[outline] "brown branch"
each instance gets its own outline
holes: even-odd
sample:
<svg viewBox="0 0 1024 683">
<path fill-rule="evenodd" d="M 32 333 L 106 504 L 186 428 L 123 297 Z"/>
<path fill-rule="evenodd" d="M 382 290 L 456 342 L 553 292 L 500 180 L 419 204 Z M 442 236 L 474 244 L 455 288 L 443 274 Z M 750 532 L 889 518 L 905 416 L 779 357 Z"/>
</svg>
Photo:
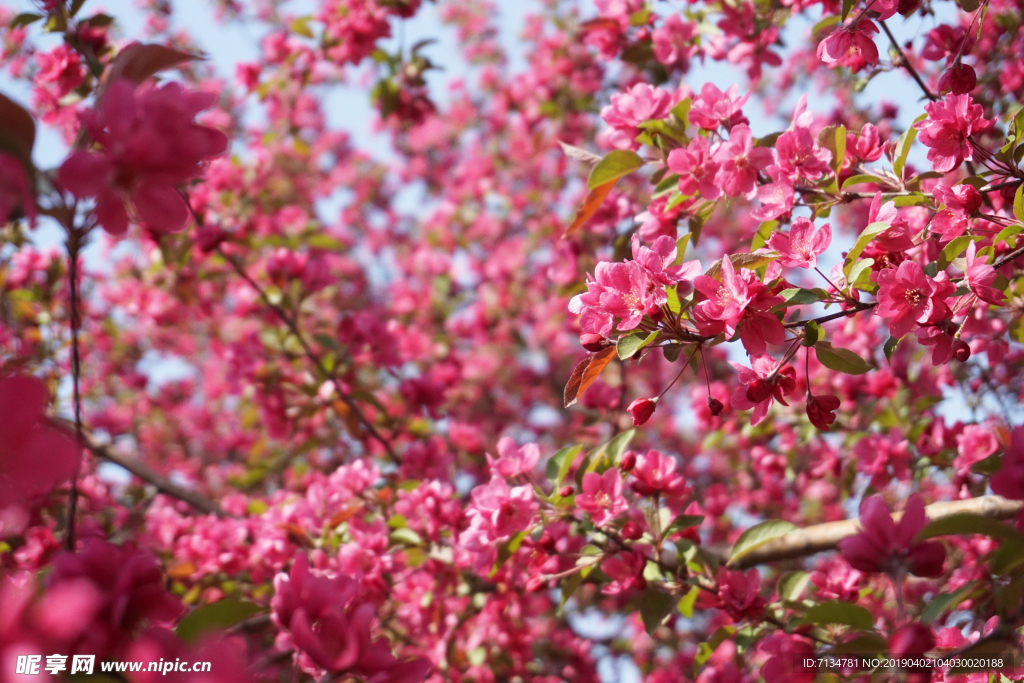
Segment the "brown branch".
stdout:
<svg viewBox="0 0 1024 683">
<path fill-rule="evenodd" d="M 931 92 L 921 77 L 908 59 L 892 33 L 884 21 L 880 21 L 881 26 L 888 37 L 891 44 L 899 56 L 903 66 L 917 83 L 927 98 L 933 101 L 938 99 L 936 95 Z"/>
<path fill-rule="evenodd" d="M 165 478 L 145 464 L 136 459 L 119 453 L 108 445 L 99 442 L 90 432 L 83 430 L 82 435 L 82 444 L 98 457 L 118 465 L 127 470 L 137 477 L 152 485 L 160 492 L 182 501 L 199 511 L 208 514 L 214 514 L 220 517 L 233 517 L 215 502 L 194 491 L 174 483 Z"/>
<path fill-rule="evenodd" d="M 859 532 L 860 526 L 858 518 L 815 525 L 794 531 L 768 542 L 743 556 L 730 567 L 747 568 L 757 565 L 781 560 L 799 558 L 834 549 L 840 540 Z M 928 518 L 933 521 L 957 514 L 968 513 L 991 519 L 1002 520 L 1013 518 L 1024 508 L 1024 502 L 1011 500 L 994 495 L 990 495 L 966 500 L 934 503 L 925 507 Z M 898 521 L 902 513 L 893 514 L 893 519 Z"/>
</svg>

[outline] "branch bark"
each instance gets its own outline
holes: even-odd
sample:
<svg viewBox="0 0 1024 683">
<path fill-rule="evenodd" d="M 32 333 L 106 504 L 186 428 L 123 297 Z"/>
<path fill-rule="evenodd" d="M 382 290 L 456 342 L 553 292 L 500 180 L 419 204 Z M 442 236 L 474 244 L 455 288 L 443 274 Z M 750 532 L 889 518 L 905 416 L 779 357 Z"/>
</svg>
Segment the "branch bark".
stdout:
<svg viewBox="0 0 1024 683">
<path fill-rule="evenodd" d="M 768 542 L 743 556 L 732 566 L 738 568 L 747 568 L 757 565 L 781 560 L 799 558 L 834 549 L 840 540 L 860 532 L 859 519 L 846 520 L 815 525 L 795 531 Z M 994 494 L 966 500 L 934 503 L 925 507 L 928 517 L 933 521 L 962 513 L 969 513 L 992 519 L 1003 520 L 1013 518 L 1024 508 L 1024 501 L 1008 500 Z M 902 512 L 893 514 L 894 521 L 900 520 Z"/>
</svg>

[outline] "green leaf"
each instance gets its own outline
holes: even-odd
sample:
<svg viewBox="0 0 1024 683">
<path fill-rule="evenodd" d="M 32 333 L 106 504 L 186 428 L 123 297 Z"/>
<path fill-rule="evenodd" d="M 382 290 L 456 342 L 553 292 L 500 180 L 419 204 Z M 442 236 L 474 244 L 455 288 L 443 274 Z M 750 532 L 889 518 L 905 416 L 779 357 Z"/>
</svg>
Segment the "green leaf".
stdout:
<svg viewBox="0 0 1024 683">
<path fill-rule="evenodd" d="M 582 446 L 576 445 L 577 446 L 568 447 L 561 449 L 554 454 L 548 462 L 546 468 L 546 474 L 548 479 L 553 482 L 556 490 L 562 486 L 562 483 L 567 475 L 576 457 L 582 449 Z"/>
<path fill-rule="evenodd" d="M 841 21 L 845 22 L 847 19 L 855 3 L 855 0 L 843 0 L 842 9 Z"/>
<path fill-rule="evenodd" d="M 623 454 L 631 441 L 635 436 L 637 431 L 634 427 L 614 437 L 608 444 L 604 454 L 611 465 L 618 465 Z"/>
<path fill-rule="evenodd" d="M 917 135 L 917 130 L 912 126 L 900 136 L 897 142 L 894 164 L 894 172 L 897 177 L 902 178 L 903 170 L 912 145 Z M 922 114 L 913 122 L 916 123 L 927 118 L 927 114 Z"/>
<path fill-rule="evenodd" d="M 870 612 L 866 609 L 854 604 L 837 600 L 833 600 L 810 607 L 805 616 L 810 622 L 818 624 L 838 624 L 850 626 L 862 630 L 871 630 L 874 626 L 874 620 Z"/>
<path fill-rule="evenodd" d="M 819 288 L 813 289 L 795 288 L 791 288 L 781 291 L 778 295 L 784 299 L 784 303 L 776 305 L 774 308 L 780 310 L 788 306 L 795 305 L 806 305 L 816 303 L 828 298 L 828 293 L 824 290 Z"/>
<path fill-rule="evenodd" d="M 832 125 L 824 127 L 819 133 L 817 140 L 819 146 L 829 150 L 833 156 L 830 165 L 834 170 L 840 168 L 846 156 L 846 137 L 847 131 L 844 125 Z"/>
<path fill-rule="evenodd" d="M 875 184 L 880 184 L 885 181 L 877 176 L 866 174 L 860 174 L 849 177 L 842 183 L 842 189 L 860 184 L 864 184 L 868 183 Z"/>
<path fill-rule="evenodd" d="M 853 246 L 847 254 L 844 264 L 844 273 L 848 279 L 853 264 L 874 237 L 888 229 L 890 227 L 890 223 L 883 221 L 879 221 L 870 224 L 863 230 Z"/>
<path fill-rule="evenodd" d="M 984 535 L 1003 540 L 1012 540 L 1024 542 L 1024 536 L 1015 531 L 1012 527 L 996 520 L 969 513 L 959 513 L 933 521 L 919 533 L 916 540 L 920 541 L 938 536 L 975 534 Z"/>
<path fill-rule="evenodd" d="M 664 531 L 665 537 L 670 536 L 676 532 L 699 525 L 704 521 L 704 515 L 684 515 L 677 516 L 668 527 Z"/>
<path fill-rule="evenodd" d="M 902 338 L 889 337 L 883 346 L 883 350 L 887 360 L 890 364 L 892 356 L 900 342 Z"/>
<path fill-rule="evenodd" d="M 731 550 L 728 564 L 735 564 L 738 560 L 758 547 L 770 541 L 783 536 L 790 532 L 799 529 L 795 524 L 781 520 L 768 520 L 747 529 L 739 537 Z"/>
<path fill-rule="evenodd" d="M 777 590 L 780 600 L 787 601 L 795 601 L 799 600 L 810 581 L 810 573 L 803 571 L 793 571 L 782 575 L 779 580 L 777 586 Z"/>
<path fill-rule="evenodd" d="M 692 618 L 694 613 L 694 608 L 696 600 L 700 593 L 700 588 L 694 585 L 679 602 L 677 608 L 682 615 L 687 618 Z"/>
<path fill-rule="evenodd" d="M 499 544 L 497 557 L 490 573 L 492 577 L 519 548 L 527 535 L 527 531 L 521 531 L 507 541 Z"/>
<path fill-rule="evenodd" d="M 179 637 L 189 643 L 195 643 L 200 636 L 211 631 L 223 631 L 261 612 L 265 609 L 256 603 L 234 598 L 227 598 L 195 609 L 182 619 L 175 629 Z"/>
<path fill-rule="evenodd" d="M 422 544 L 422 540 L 419 534 L 413 530 L 408 528 L 400 528 L 392 531 L 390 535 L 391 539 L 403 544 L 411 546 L 418 546 Z"/>
<path fill-rule="evenodd" d="M 849 374 L 858 375 L 863 374 L 872 369 L 871 365 L 858 355 L 850 350 L 832 347 L 831 343 L 826 341 L 819 341 L 815 346 L 817 358 L 826 368 Z"/>
<path fill-rule="evenodd" d="M 804 324 L 804 338 L 801 344 L 805 347 L 810 347 L 815 345 L 823 336 L 823 331 L 819 324 L 815 321 L 811 320 Z"/>
<path fill-rule="evenodd" d="M 982 236 L 962 235 L 951 240 L 941 251 L 938 261 L 938 270 L 944 270 L 958 257 L 965 251 L 971 242 L 981 240 Z"/>
<path fill-rule="evenodd" d="M 677 255 L 673 265 L 680 265 L 683 263 L 688 244 L 691 237 L 690 233 L 686 233 L 677 240 Z"/>
<path fill-rule="evenodd" d="M 1011 248 L 1015 248 L 1017 239 L 1012 241 L 1010 240 L 1024 231 L 1024 225 L 1017 224 L 1006 227 L 997 234 L 993 240 L 994 245 L 1005 241 Z"/>
<path fill-rule="evenodd" d="M 751 253 L 765 246 L 772 233 L 779 224 L 778 220 L 770 220 L 761 223 L 753 238 L 751 245 Z"/>
<path fill-rule="evenodd" d="M 15 29 L 29 25 L 44 18 L 39 14 L 24 12 L 16 15 L 9 23 L 9 28 Z"/>
<path fill-rule="evenodd" d="M 639 335 L 629 335 L 620 337 L 616 346 L 618 356 L 621 360 L 625 360 L 633 356 L 641 350 L 652 343 L 660 335 L 660 330 L 655 330 L 642 339 Z"/>
<path fill-rule="evenodd" d="M 647 634 L 652 635 L 678 607 L 678 601 L 671 595 L 656 589 L 648 589 L 643 594 L 640 605 L 640 612 Z"/>
<path fill-rule="evenodd" d="M 601 186 L 625 176 L 643 167 L 644 163 L 643 159 L 636 153 L 628 150 L 614 150 L 608 154 L 592 169 L 588 181 L 588 189 L 594 190 Z"/>
<path fill-rule="evenodd" d="M 667 302 L 666 304 L 669 310 L 674 314 L 678 315 L 681 309 L 681 303 L 678 297 L 677 288 L 675 285 L 666 289 Z"/>
<path fill-rule="evenodd" d="M 1024 222 L 1024 193 L 1024 184 L 1021 184 L 1018 188 L 1015 194 L 1013 206 L 1013 213 L 1015 218 L 1019 221 Z"/>
<path fill-rule="evenodd" d="M 851 287 L 859 287 L 866 283 L 870 283 L 870 275 L 871 269 L 874 264 L 874 258 L 858 259 L 852 267 L 847 278 L 847 284 Z"/>
<path fill-rule="evenodd" d="M 685 98 L 673 107 L 670 113 L 675 116 L 684 126 L 688 124 L 688 113 L 692 105 L 692 98 Z"/>
<path fill-rule="evenodd" d="M 921 621 L 926 624 L 930 624 L 943 613 L 953 609 L 967 598 L 968 595 L 978 587 L 974 582 L 970 582 L 951 593 L 947 593 L 939 594 L 928 603 L 922 613 L 921 617 Z"/>
<path fill-rule="evenodd" d="M 755 270 L 770 263 L 780 257 L 776 254 L 754 254 L 742 253 L 729 256 L 730 261 L 737 272 L 741 268 L 745 268 L 751 270 Z M 721 258 L 710 266 L 705 274 L 717 280 L 721 280 Z"/>
<path fill-rule="evenodd" d="M 575 572 L 561 580 L 560 584 L 561 598 L 558 613 L 562 612 L 567 602 L 581 585 L 584 580 L 580 572 Z"/>
<path fill-rule="evenodd" d="M 919 193 L 915 193 L 910 195 L 902 195 L 894 197 L 892 201 L 896 207 L 923 206 L 929 204 L 930 200 L 926 195 Z"/>
</svg>

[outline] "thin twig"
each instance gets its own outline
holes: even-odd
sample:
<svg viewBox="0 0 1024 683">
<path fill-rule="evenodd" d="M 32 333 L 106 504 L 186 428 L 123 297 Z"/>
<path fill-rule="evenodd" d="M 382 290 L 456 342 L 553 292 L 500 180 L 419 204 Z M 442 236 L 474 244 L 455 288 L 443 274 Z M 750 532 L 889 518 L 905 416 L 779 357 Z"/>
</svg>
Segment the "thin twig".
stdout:
<svg viewBox="0 0 1024 683">
<path fill-rule="evenodd" d="M 893 47 L 899 56 L 903 66 L 917 83 L 920 87 L 927 98 L 933 101 L 938 99 L 936 95 L 931 92 L 909 60 L 898 43 L 896 39 L 884 21 L 880 21 L 881 26 L 888 37 Z"/>
<path fill-rule="evenodd" d="M 67 246 L 69 259 L 70 319 L 72 342 L 71 354 L 74 415 L 74 426 L 77 439 L 76 466 L 72 475 L 67 514 L 66 530 L 64 538 L 64 549 L 72 553 L 75 548 L 75 528 L 78 498 L 78 482 L 81 466 L 81 449 L 83 441 L 81 410 L 80 377 L 80 345 L 79 338 L 80 316 L 80 303 L 78 299 L 79 274 L 78 269 L 78 260 L 80 245 L 80 234 L 70 225 Z"/>
</svg>

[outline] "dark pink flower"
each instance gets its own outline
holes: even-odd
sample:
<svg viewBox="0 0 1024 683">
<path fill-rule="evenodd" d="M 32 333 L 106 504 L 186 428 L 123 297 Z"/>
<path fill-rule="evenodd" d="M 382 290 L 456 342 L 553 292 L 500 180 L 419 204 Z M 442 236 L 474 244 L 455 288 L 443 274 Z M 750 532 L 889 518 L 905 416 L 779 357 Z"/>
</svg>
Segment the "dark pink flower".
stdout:
<svg viewBox="0 0 1024 683">
<path fill-rule="evenodd" d="M 712 335 L 725 332 L 728 337 L 733 337 L 738 330 L 745 349 L 752 356 L 760 356 L 766 353 L 766 343 L 779 344 L 785 340 L 785 328 L 770 308 L 783 301 L 781 297 L 771 295 L 765 285 L 759 281 L 751 271 L 743 269 L 737 274 L 729 257 L 725 255 L 721 262 L 720 281 L 705 275 L 694 278 L 694 286 L 705 299 L 699 302 L 694 309 L 694 321 L 703 335 Z"/>
<path fill-rule="evenodd" d="M 1024 500 L 1024 427 L 1015 427 L 1010 434 L 1010 443 L 1002 458 L 1001 470 L 991 477 L 990 485 L 993 492 L 1004 497 L 1017 500 Z"/>
<path fill-rule="evenodd" d="M 125 232 L 131 215 L 159 233 L 180 230 L 187 222 L 189 211 L 178 189 L 181 184 L 198 175 L 203 161 L 223 153 L 227 147 L 227 138 L 222 132 L 194 123 L 197 114 L 213 105 L 217 96 L 207 92 L 187 92 L 178 84 L 173 82 L 159 87 L 144 85 L 137 88 L 128 80 L 120 80 L 109 85 L 96 109 L 82 115 L 82 126 L 100 147 L 99 151 L 77 151 L 60 166 L 59 177 L 61 184 L 77 196 L 97 198 L 96 216 L 105 229 L 115 235 Z"/>
<path fill-rule="evenodd" d="M 618 468 L 611 468 L 602 475 L 595 472 L 590 472 L 584 475 L 582 482 L 582 491 L 575 498 L 576 506 L 590 515 L 595 525 L 601 526 L 626 510 L 629 506 L 622 494 L 622 480 Z"/>
<path fill-rule="evenodd" d="M 538 445 L 534 443 L 526 444 L 520 448 L 516 444 L 514 440 L 508 437 L 504 437 L 499 440 L 497 447 L 499 454 L 499 458 L 495 459 L 490 454 L 486 454 L 487 461 L 492 471 L 506 477 L 511 477 L 521 474 L 531 472 L 536 465 L 540 457 L 540 450 Z"/>
<path fill-rule="evenodd" d="M 736 622 L 744 620 L 757 620 L 762 614 L 767 601 L 759 595 L 760 585 L 760 579 L 757 569 L 752 569 L 745 573 L 740 570 L 731 570 L 724 567 L 720 567 L 717 574 L 719 607 L 725 611 Z"/>
<path fill-rule="evenodd" d="M 769 354 L 753 358 L 751 369 L 735 362 L 729 362 L 738 372 L 739 387 L 735 390 L 730 399 L 731 406 L 739 411 L 753 409 L 751 424 L 756 425 L 763 421 L 775 399 L 788 406 L 784 398 L 796 388 L 796 372 L 792 366 L 787 366 L 775 374 L 777 363 Z"/>
<path fill-rule="evenodd" d="M 929 103 L 924 106 L 929 118 L 913 124 L 920 132 L 919 138 L 923 144 L 929 147 L 928 158 L 932 163 L 935 171 L 950 172 L 966 160 L 973 160 L 973 147 L 969 136 L 989 131 L 994 124 L 994 120 L 984 118 L 984 110 L 982 106 L 974 103 L 970 95 L 959 95 L 949 94 L 943 100 Z"/>
<path fill-rule="evenodd" d="M 702 136 L 695 136 L 686 147 L 672 150 L 668 156 L 667 163 L 669 170 L 679 176 L 679 191 L 685 195 L 692 196 L 699 194 L 702 198 L 710 200 L 717 199 L 721 194 L 721 190 L 715 183 L 715 177 L 720 165 L 712 157 L 708 140 Z"/>
<path fill-rule="evenodd" d="M 894 338 L 901 338 L 920 324 L 933 324 L 952 315 L 944 300 L 955 291 L 955 287 L 942 272 L 935 279 L 926 275 L 920 263 L 908 260 L 901 263 L 897 269 L 887 268 L 877 273 L 876 281 L 879 285 L 875 314 L 889 319 L 890 333 Z"/>
<path fill-rule="evenodd" d="M 1006 301 L 1006 294 L 993 286 L 998 274 L 991 265 L 980 261 L 976 258 L 976 243 L 972 241 L 968 246 L 965 257 L 966 265 L 964 277 L 967 284 L 971 291 L 982 300 L 994 305 L 1004 305 Z"/>
<path fill-rule="evenodd" d="M 607 595 L 616 595 L 632 588 L 643 581 L 643 572 L 646 562 L 645 558 L 637 552 L 623 551 L 605 558 L 601 563 L 601 571 L 613 580 L 604 586 L 601 592 Z"/>
<path fill-rule="evenodd" d="M 816 264 L 816 258 L 826 250 L 831 242 L 831 229 L 830 224 L 826 224 L 816 231 L 814 223 L 805 218 L 801 217 L 795 220 L 788 234 L 779 232 L 772 233 L 768 241 L 768 246 L 777 251 L 780 255 L 779 263 L 785 267 L 814 268 Z"/>
<path fill-rule="evenodd" d="M 827 431 L 836 418 L 835 412 L 840 407 L 841 403 L 840 399 L 833 395 L 808 395 L 806 406 L 807 415 L 811 423 L 820 430 Z"/>
<path fill-rule="evenodd" d="M 59 98 L 63 97 L 80 84 L 83 76 L 81 59 L 77 52 L 63 43 L 47 53 L 38 53 L 37 58 L 39 66 L 38 81 L 45 83 L 54 83 L 56 87 L 55 95 Z"/>
<path fill-rule="evenodd" d="M 785 132 L 777 139 L 775 148 L 778 160 L 777 164 L 794 182 L 801 178 L 809 180 L 815 180 L 830 172 L 829 163 L 833 157 L 830 151 L 817 145 L 816 141 L 807 127 L 798 126 L 792 130 Z"/>
<path fill-rule="evenodd" d="M 654 413 L 657 407 L 658 397 L 652 398 L 640 398 L 635 400 L 628 406 L 627 410 L 630 415 L 634 426 L 640 426 L 646 423 Z"/>
<path fill-rule="evenodd" d="M 909 224 L 898 212 L 893 201 L 881 203 L 881 191 L 875 194 L 869 209 L 868 224 L 879 222 L 887 222 L 892 226 L 878 234 L 869 245 L 869 249 L 876 245 L 881 248 L 884 252 L 893 253 L 906 251 L 914 246 L 913 235 Z"/>
<path fill-rule="evenodd" d="M 0 509 L 28 501 L 35 497 L 48 492 L 71 477 L 77 470 L 79 462 L 79 449 L 70 435 L 47 420 L 46 414 L 49 398 L 46 388 L 40 380 L 28 375 L 0 376 L 0 452 Z"/>
<path fill-rule="evenodd" d="M 945 558 L 945 548 L 939 541 L 915 542 L 916 535 L 931 521 L 926 516 L 924 502 L 920 495 L 914 494 L 908 500 L 903 514 L 898 524 L 893 521 L 890 511 L 881 496 L 875 495 L 863 500 L 860 510 L 860 533 L 843 539 L 839 542 L 838 547 L 852 567 L 864 572 L 881 572 L 896 573 L 906 571 L 916 576 L 932 578 L 942 574 Z"/>
<path fill-rule="evenodd" d="M 960 184 L 950 187 L 940 184 L 933 189 L 936 203 L 943 207 L 935 215 L 931 224 L 932 230 L 942 235 L 942 242 L 946 242 L 964 233 L 969 225 L 969 219 L 982 205 L 983 199 L 979 191 L 969 184 Z"/>
<path fill-rule="evenodd" d="M 713 157 L 720 165 L 715 177 L 715 184 L 719 186 L 725 194 L 734 197 L 745 195 L 754 196 L 757 173 L 773 162 L 773 155 L 771 149 L 754 147 L 751 131 L 745 124 L 733 126 L 730 132 L 729 140 L 718 145 Z"/>
<path fill-rule="evenodd" d="M 895 658 L 910 660 L 914 664 L 904 669 L 903 678 L 908 683 L 930 683 L 932 679 L 932 667 L 928 664 L 926 655 L 935 647 L 935 639 L 931 631 L 926 625 L 916 622 L 911 622 L 900 627 L 889 636 L 888 643 L 888 653 Z"/>
<path fill-rule="evenodd" d="M 973 48 L 975 41 L 965 27 L 961 26 L 953 27 L 945 23 L 927 32 L 927 40 L 920 53 L 923 58 L 935 61 L 945 59 L 948 64 L 952 62 L 957 54 L 969 54 Z"/>
<path fill-rule="evenodd" d="M 668 499 L 677 500 L 690 494 L 690 490 L 682 474 L 676 472 L 677 463 L 673 457 L 664 455 L 656 450 L 650 450 L 644 455 L 639 457 L 632 471 L 634 479 L 629 485 L 636 493 L 642 496 L 660 495 Z"/>
<path fill-rule="evenodd" d="M 938 88 L 940 92 L 950 92 L 956 95 L 960 95 L 969 93 L 974 90 L 977 84 L 977 76 L 973 67 L 969 65 L 963 64 L 960 60 L 956 60 L 953 65 L 944 72 L 939 81 Z"/>
<path fill-rule="evenodd" d="M 717 130 L 721 125 L 730 128 L 734 125 L 747 122 L 742 116 L 742 108 L 749 97 L 749 93 L 738 98 L 738 85 L 734 84 L 723 93 L 712 83 L 707 82 L 702 86 L 700 95 L 693 99 L 688 116 L 689 120 L 692 124 L 707 130 Z"/>
<path fill-rule="evenodd" d="M 817 56 L 825 64 L 831 68 L 846 66 L 854 72 L 877 63 L 879 55 L 872 36 L 878 29 L 871 21 L 862 18 L 852 27 L 839 28 L 822 40 L 817 49 Z"/>
<path fill-rule="evenodd" d="M 761 670 L 761 675 L 766 683 L 813 683 L 817 678 L 817 669 L 815 665 L 805 666 L 805 661 L 814 659 L 815 650 L 810 642 L 798 636 L 781 633 L 776 633 L 761 641 L 758 645 L 759 651 L 774 655 L 766 661 Z"/>
<path fill-rule="evenodd" d="M 852 132 L 847 132 L 847 156 L 846 163 L 850 163 L 855 159 L 865 162 L 870 162 L 878 160 L 884 152 L 884 142 L 880 138 L 878 130 L 873 124 L 867 123 L 862 127 L 859 135 Z"/>
</svg>

